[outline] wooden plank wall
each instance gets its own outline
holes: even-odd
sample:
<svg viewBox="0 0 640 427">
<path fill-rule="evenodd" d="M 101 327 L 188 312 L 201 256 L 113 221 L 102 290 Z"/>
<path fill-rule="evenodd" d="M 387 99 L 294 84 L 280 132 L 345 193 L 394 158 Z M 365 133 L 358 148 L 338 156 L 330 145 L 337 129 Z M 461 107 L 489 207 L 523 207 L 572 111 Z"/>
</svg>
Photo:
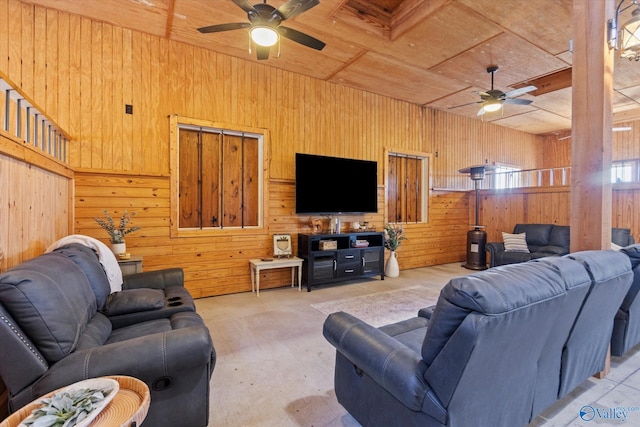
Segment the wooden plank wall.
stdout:
<svg viewBox="0 0 640 427">
<path fill-rule="evenodd" d="M 569 187 L 555 187 L 553 188 L 536 188 L 492 191 L 484 190 L 480 191 L 480 223 L 486 226 L 488 241 L 502 241 L 501 231 L 511 232 L 516 223 L 551 223 L 568 225 L 570 221 Z M 612 227 L 630 228 L 636 241 L 640 241 L 640 201 L 640 187 L 636 184 L 614 184 L 612 198 Z M 543 148 L 538 168 L 566 167 L 571 165 L 571 138 L 564 138 L 571 135 L 569 131 L 543 137 Z M 612 139 L 612 160 L 640 159 L 640 120 L 614 124 L 620 127 L 632 127 L 631 131 L 614 132 Z M 475 195 L 471 191 L 469 195 L 470 217 L 475 214 Z"/>
<path fill-rule="evenodd" d="M 542 168 L 565 167 L 571 165 L 571 150 L 572 140 L 570 131 L 560 132 L 557 135 L 549 135 L 542 137 L 542 142 L 543 149 L 541 159 L 538 167 Z M 636 159 L 640 159 L 640 120 L 621 122 L 615 124 L 614 127 L 631 127 L 630 131 L 613 132 L 612 137 L 612 161 Z"/>
<path fill-rule="evenodd" d="M 130 251 L 144 256 L 144 270 L 183 265 L 187 273 L 187 287 L 198 297 L 250 290 L 248 259 L 270 254 L 272 233 L 296 233 L 308 231 L 308 218 L 294 215 L 294 153 L 301 152 L 379 161 L 379 214 L 366 218 L 381 230 L 384 222 L 384 150 L 430 153 L 433 159 L 431 187 L 442 189 L 471 189 L 471 180 L 457 173 L 457 169 L 486 161 L 535 167 L 540 160 L 541 138 L 508 129 L 306 77 L 269 67 L 269 62 L 257 63 L 72 15 L 11 0 L 0 0 L 0 69 L 29 94 L 76 140 L 69 153 L 76 172 L 74 232 L 86 234 L 108 241 L 93 219 L 105 208 L 116 216 L 125 209 L 138 212 L 133 223 L 143 228 L 126 238 Z M 169 119 L 169 114 L 266 129 L 271 133 L 267 225 L 263 230 L 241 231 L 216 238 L 169 238 Z M 398 250 L 401 269 L 463 260 L 466 251 L 465 240 L 469 222 L 466 192 L 444 190 L 431 192 L 429 223 L 407 226 L 408 241 Z M 265 287 L 285 285 L 289 280 L 287 272 L 267 271 L 262 282 Z M 125 104 L 133 105 L 133 114 L 125 114 Z M 366 219 L 345 217 L 344 222 Z"/>
<path fill-rule="evenodd" d="M 10 267 L 41 254 L 54 240 L 71 233 L 71 202 L 73 188 L 71 179 L 54 173 L 0 153 L 0 247 L 5 255 L 0 261 L 0 272 Z M 5 138 L 0 133 L 0 139 Z"/>
<path fill-rule="evenodd" d="M 570 208 L 570 187 L 552 187 L 550 188 L 525 188 L 509 190 L 481 190 L 479 198 L 480 202 L 480 224 L 485 225 L 487 234 L 487 242 L 502 242 L 502 232 L 512 232 L 515 225 L 519 223 L 551 223 L 561 225 L 568 225 Z M 470 204 L 475 210 L 475 197 Z"/>
<path fill-rule="evenodd" d="M 432 151 L 434 155 L 433 188 L 462 189 L 470 189 L 474 187 L 468 175 L 458 174 L 458 170 L 472 165 L 493 164 L 511 165 L 526 169 L 538 168 L 544 159 L 542 137 L 537 136 L 493 125 L 489 123 L 447 113 L 441 111 L 427 110 L 427 136 L 432 142 Z"/>
<path fill-rule="evenodd" d="M 561 225 L 570 225 L 570 187 L 552 187 L 550 188 L 527 188 L 502 191 L 488 190 L 480 190 L 480 224 L 486 225 L 487 238 L 489 242 L 502 242 L 502 232 L 512 232 L 515 225 L 519 223 L 549 223 Z M 612 227 L 629 228 L 636 242 L 640 242 L 640 213 L 636 207 L 640 205 L 640 184 L 614 184 L 612 195 Z M 475 197 L 470 197 L 470 210 L 475 209 Z"/>
</svg>

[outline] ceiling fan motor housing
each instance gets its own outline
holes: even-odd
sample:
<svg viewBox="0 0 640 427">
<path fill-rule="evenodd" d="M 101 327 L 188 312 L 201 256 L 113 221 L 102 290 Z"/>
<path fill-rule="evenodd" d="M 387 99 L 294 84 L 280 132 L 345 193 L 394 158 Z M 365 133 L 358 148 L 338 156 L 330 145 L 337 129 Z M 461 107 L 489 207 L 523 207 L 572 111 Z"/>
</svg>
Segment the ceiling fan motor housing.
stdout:
<svg viewBox="0 0 640 427">
<path fill-rule="evenodd" d="M 274 27 L 276 27 L 282 22 L 283 18 L 279 12 L 272 6 L 268 4 L 264 3 L 260 3 L 253 6 L 253 10 L 249 10 L 247 13 L 249 21 L 253 24 L 262 24 Z"/>
</svg>

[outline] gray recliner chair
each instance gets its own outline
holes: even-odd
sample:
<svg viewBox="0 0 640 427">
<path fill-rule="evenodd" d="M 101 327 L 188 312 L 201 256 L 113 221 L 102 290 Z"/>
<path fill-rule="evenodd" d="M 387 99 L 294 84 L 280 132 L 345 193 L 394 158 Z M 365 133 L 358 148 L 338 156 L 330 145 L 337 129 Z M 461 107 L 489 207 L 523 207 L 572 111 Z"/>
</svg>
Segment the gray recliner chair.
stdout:
<svg viewBox="0 0 640 427">
<path fill-rule="evenodd" d="M 140 379 L 148 385 L 151 393 L 151 402 L 145 425 L 156 426 L 207 426 L 209 410 L 209 383 L 216 359 L 210 335 L 200 316 L 192 310 L 173 312 L 171 306 L 164 310 L 164 289 L 152 297 L 148 295 L 140 300 L 126 297 L 127 314 L 118 314 L 126 326 L 113 324 L 107 315 L 99 310 L 100 304 L 92 287 L 100 271 L 94 268 L 88 277 L 80 266 L 89 254 L 68 248 L 34 258 L 0 274 L 0 375 L 9 392 L 9 408 L 12 412 L 48 392 L 84 379 L 112 375 L 129 375 Z M 173 276 L 173 272 L 149 272 L 144 277 L 145 283 L 162 283 Z M 147 319 L 138 318 L 134 306 L 146 312 Z M 155 308 L 150 308 L 150 299 L 156 301 Z M 102 295 L 105 305 L 109 296 Z"/>
<path fill-rule="evenodd" d="M 118 328 L 150 320 L 168 318 L 173 314 L 185 311 L 196 311 L 193 299 L 189 292 L 184 286 L 184 274 L 182 268 L 172 268 L 123 276 L 122 291 L 111 292 L 111 288 L 106 274 L 95 251 L 89 247 L 76 243 L 71 243 L 53 251 L 62 255 L 73 261 L 85 274 L 96 297 L 97 310 L 107 316 L 114 328 Z"/>
<path fill-rule="evenodd" d="M 558 399 L 604 366 L 615 308 L 631 285 L 631 268 L 626 256 L 614 251 L 591 251 L 564 257 L 545 258 L 538 261 L 502 266 L 453 279 L 443 288 L 430 318 L 418 317 L 377 329 L 344 312 L 331 314 L 325 322 L 323 332 L 328 341 L 336 347 L 335 389 L 338 400 L 357 421 L 366 426 L 400 425 L 405 426 L 523 426 Z M 592 339 L 585 339 L 585 333 L 591 334 Z"/>
<path fill-rule="evenodd" d="M 591 279 L 592 283 L 589 293 L 584 302 L 576 319 L 563 351 L 560 383 L 559 398 L 563 397 L 588 378 L 604 369 L 614 326 L 614 317 L 633 281 L 633 275 L 629 258 L 616 251 L 597 251 L 575 252 L 567 257 L 583 264 Z"/>
<path fill-rule="evenodd" d="M 375 328 L 346 313 L 341 312 L 330 315 L 325 322 L 323 334 L 336 349 L 335 391 L 339 402 L 362 424 L 368 426 L 385 426 L 392 425 L 413 426 L 526 425 L 530 420 L 541 353 L 565 305 L 566 294 L 565 283 L 556 267 L 542 263 L 523 263 L 485 271 L 451 280 L 443 289 L 430 321 L 419 317 L 380 329 Z"/>
</svg>

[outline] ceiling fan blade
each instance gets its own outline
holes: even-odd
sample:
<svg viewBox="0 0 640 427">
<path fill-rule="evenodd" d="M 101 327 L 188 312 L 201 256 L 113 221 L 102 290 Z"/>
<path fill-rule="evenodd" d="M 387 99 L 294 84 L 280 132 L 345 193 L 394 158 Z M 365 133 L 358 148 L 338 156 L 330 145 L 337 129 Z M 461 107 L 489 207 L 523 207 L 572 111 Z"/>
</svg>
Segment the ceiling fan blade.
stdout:
<svg viewBox="0 0 640 427">
<path fill-rule="evenodd" d="M 198 28 L 198 31 L 202 33 L 211 33 L 241 29 L 250 27 L 252 25 L 249 23 L 229 23 L 225 24 L 214 25 Z"/>
<path fill-rule="evenodd" d="M 533 102 L 532 100 L 522 99 L 512 99 L 508 98 L 503 101 L 504 103 L 513 104 L 524 105 L 528 105 L 532 103 Z"/>
<path fill-rule="evenodd" d="M 529 92 L 537 90 L 536 86 L 530 85 L 532 86 L 528 86 L 510 91 L 504 94 L 508 98 L 514 98 L 522 95 Z"/>
<path fill-rule="evenodd" d="M 276 10 L 281 15 L 283 19 L 289 19 L 302 13 L 314 7 L 319 4 L 319 0 L 290 0 Z"/>
<path fill-rule="evenodd" d="M 257 54 L 257 59 L 260 60 L 265 60 L 269 59 L 270 47 L 261 46 L 259 45 L 255 45 L 256 50 Z"/>
<path fill-rule="evenodd" d="M 276 29 L 280 35 L 298 43 L 317 50 L 321 50 L 325 47 L 325 43 L 313 37 L 296 30 L 284 26 L 280 26 Z"/>
<path fill-rule="evenodd" d="M 253 5 L 248 1 L 250 0 L 232 0 L 236 5 L 243 9 L 247 13 L 254 10 Z"/>
<path fill-rule="evenodd" d="M 447 108 L 449 109 L 452 109 L 461 107 L 475 104 L 485 102 L 483 101 L 477 101 L 473 102 L 467 103 L 459 105 L 458 105 L 451 107 Z"/>
<path fill-rule="evenodd" d="M 484 107 L 485 106 L 481 107 L 477 114 L 477 116 L 483 116 L 486 112 Z"/>
</svg>

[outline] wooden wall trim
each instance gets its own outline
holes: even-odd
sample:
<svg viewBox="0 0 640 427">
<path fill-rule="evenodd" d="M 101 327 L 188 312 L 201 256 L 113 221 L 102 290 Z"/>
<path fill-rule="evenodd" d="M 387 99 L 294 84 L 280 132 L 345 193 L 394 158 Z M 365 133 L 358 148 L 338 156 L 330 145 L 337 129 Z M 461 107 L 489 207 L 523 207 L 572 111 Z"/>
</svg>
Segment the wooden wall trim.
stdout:
<svg viewBox="0 0 640 427">
<path fill-rule="evenodd" d="M 528 187 L 508 189 L 501 189 L 497 190 L 493 189 L 489 189 L 479 190 L 479 195 L 498 195 L 521 194 L 531 194 L 546 193 L 571 192 L 571 186 L 554 186 L 552 187 Z M 471 190 L 470 193 L 474 193 Z"/>
<path fill-rule="evenodd" d="M 94 175 L 98 176 L 109 175 L 117 176 L 134 177 L 145 177 L 164 178 L 168 178 L 171 176 L 166 173 L 140 172 L 129 172 L 109 170 L 100 169 L 78 168 L 74 168 L 75 174 Z"/>
<path fill-rule="evenodd" d="M 46 155 L 39 150 L 31 146 L 26 142 L 0 129 L 0 153 L 48 171 L 67 178 L 73 178 L 74 174 L 74 170 L 70 167 L 62 162 L 52 158 Z"/>
</svg>

